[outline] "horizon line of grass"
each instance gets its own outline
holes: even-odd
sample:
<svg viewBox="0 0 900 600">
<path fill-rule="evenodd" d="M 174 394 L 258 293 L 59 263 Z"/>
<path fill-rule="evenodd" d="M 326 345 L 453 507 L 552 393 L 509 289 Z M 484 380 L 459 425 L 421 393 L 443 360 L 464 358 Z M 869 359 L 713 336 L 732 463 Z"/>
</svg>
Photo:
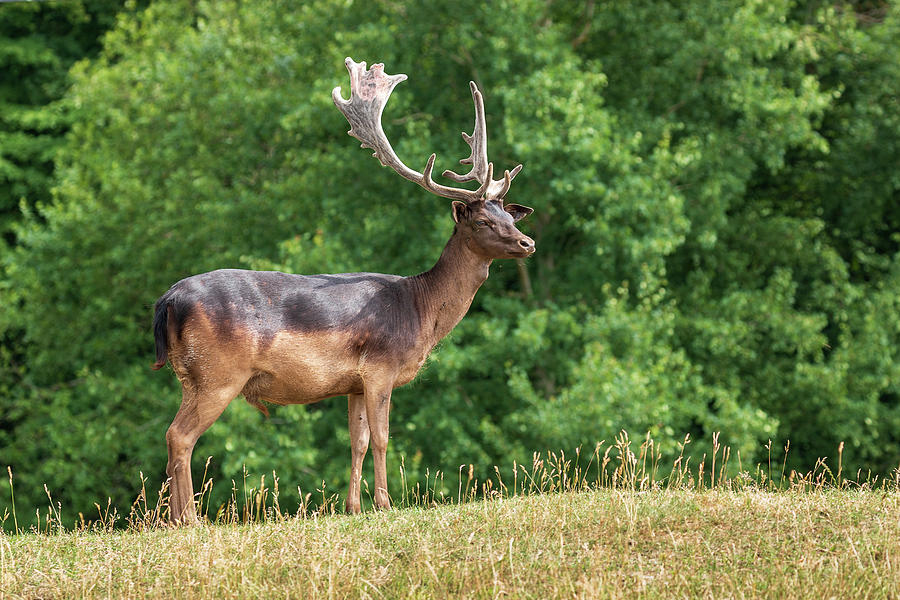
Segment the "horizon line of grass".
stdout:
<svg viewBox="0 0 900 600">
<path fill-rule="evenodd" d="M 457 472 L 456 494 L 449 493 L 443 472 L 426 469 L 423 483 L 409 484 L 403 459 L 400 465 L 401 488 L 399 498 L 391 498 L 393 507 L 433 507 L 449 504 L 461 505 L 480 499 L 499 499 L 540 494 L 608 489 L 641 492 L 664 489 L 704 491 L 709 490 L 738 491 L 748 489 L 771 492 L 787 491 L 801 493 L 852 488 L 890 492 L 900 491 L 900 465 L 884 478 L 858 469 L 853 479 L 844 476 L 842 461 L 844 442 L 839 443 L 836 468 L 830 468 L 825 458 L 819 458 L 807 473 L 785 472 L 791 442 L 785 443 L 782 461 L 773 463 L 773 441 L 767 443 L 767 463 L 757 463 L 753 473 L 743 469 L 739 450 L 735 456 L 737 471 L 733 469 L 731 448 L 719 442 L 719 433 L 713 433 L 711 452 L 703 454 L 695 468 L 691 466 L 691 456 L 685 456 L 685 449 L 691 442 L 690 435 L 686 435 L 667 475 L 660 475 L 661 450 L 648 431 L 636 453 L 628 433 L 623 430 L 612 443 L 598 442 L 586 460 L 579 446 L 572 457 L 561 451 L 533 452 L 531 468 L 514 461 L 510 479 L 504 480 L 503 471 L 496 465 L 489 477 L 478 479 L 473 464 L 461 465 Z M 200 489 L 194 496 L 201 520 L 216 524 L 243 524 L 342 513 L 341 495 L 327 492 L 324 484 L 313 493 L 298 490 L 300 501 L 296 511 L 284 510 L 279 503 L 280 480 L 273 470 L 271 488 L 262 474 L 258 484 L 248 484 L 246 467 L 240 487 L 233 479 L 230 498 L 211 513 L 212 479 L 207 477 L 211 456 L 206 461 Z M 140 531 L 168 526 L 168 482 L 163 483 L 152 503 L 146 488 L 147 478 L 140 472 L 141 489 L 124 518 L 108 497 L 105 507 L 96 502 L 97 518 L 86 518 L 81 512 L 72 522 L 72 532 L 118 530 Z M 8 466 L 11 506 L 0 517 L 0 534 L 8 531 L 6 524 L 12 518 L 13 533 L 50 534 L 68 532 L 61 504 L 54 501 L 46 483 L 43 488 L 49 501 L 46 511 L 36 510 L 36 523 L 27 529 L 20 528 L 16 511 L 12 469 Z M 363 488 L 370 506 L 372 500 L 367 481 L 363 478 Z"/>
</svg>

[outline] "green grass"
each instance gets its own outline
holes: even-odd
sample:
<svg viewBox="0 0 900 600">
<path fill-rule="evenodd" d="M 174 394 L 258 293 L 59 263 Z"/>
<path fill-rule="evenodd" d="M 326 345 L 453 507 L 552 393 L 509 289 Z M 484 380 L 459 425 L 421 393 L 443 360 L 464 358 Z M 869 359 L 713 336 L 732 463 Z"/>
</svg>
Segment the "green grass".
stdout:
<svg viewBox="0 0 900 600">
<path fill-rule="evenodd" d="M 666 477 L 659 478 L 659 458 L 648 438 L 635 455 L 625 436 L 604 451 L 600 447 L 588 461 L 573 462 L 560 455 L 536 456 L 531 468 L 515 467 L 506 483 L 499 475 L 481 484 L 461 470 L 457 492 L 448 498 L 443 483 L 401 491 L 400 509 L 349 516 L 337 514 L 335 498 L 289 516 L 278 507 L 277 488 L 260 487 L 232 503 L 204 526 L 172 529 L 164 525 L 165 499 L 154 505 L 139 497 L 123 531 L 115 528 L 116 516 L 100 511 L 101 519 L 67 530 L 50 505 L 43 529 L 20 534 L 0 533 L 0 598 L 554 598 L 900 598 L 900 471 L 883 481 L 848 481 L 841 476 L 839 459 L 833 472 L 822 460 L 811 473 L 773 478 L 780 466 L 757 467 L 755 475 L 737 471 L 729 476 L 728 453 L 715 442 L 710 456 L 692 471 L 679 457 Z"/>
</svg>

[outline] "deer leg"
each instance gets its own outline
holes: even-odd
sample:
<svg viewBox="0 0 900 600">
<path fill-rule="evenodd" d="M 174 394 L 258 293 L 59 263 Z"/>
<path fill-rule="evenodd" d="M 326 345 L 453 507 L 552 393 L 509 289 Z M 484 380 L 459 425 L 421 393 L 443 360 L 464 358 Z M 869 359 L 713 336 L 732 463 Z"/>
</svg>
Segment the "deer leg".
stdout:
<svg viewBox="0 0 900 600">
<path fill-rule="evenodd" d="M 168 460 L 166 471 L 170 479 L 170 521 L 176 524 L 196 524 L 198 521 L 193 498 L 194 493 L 190 466 L 192 453 L 197 440 L 215 421 L 229 404 L 239 393 L 244 382 L 209 390 L 193 390 L 183 385 L 183 397 L 181 406 L 166 433 Z"/>
<path fill-rule="evenodd" d="M 348 416 L 351 450 L 351 468 L 350 481 L 345 510 L 349 513 L 356 514 L 361 512 L 360 489 L 360 482 L 364 458 L 369 446 L 370 432 L 366 408 L 365 398 L 363 394 L 350 394 L 348 398 Z"/>
<path fill-rule="evenodd" d="M 368 421 L 374 462 L 375 504 L 376 508 L 386 509 L 390 508 L 390 501 L 387 486 L 386 463 L 386 452 L 389 435 L 389 416 L 392 385 L 367 385 L 365 391 L 365 401 L 366 413 Z"/>
</svg>

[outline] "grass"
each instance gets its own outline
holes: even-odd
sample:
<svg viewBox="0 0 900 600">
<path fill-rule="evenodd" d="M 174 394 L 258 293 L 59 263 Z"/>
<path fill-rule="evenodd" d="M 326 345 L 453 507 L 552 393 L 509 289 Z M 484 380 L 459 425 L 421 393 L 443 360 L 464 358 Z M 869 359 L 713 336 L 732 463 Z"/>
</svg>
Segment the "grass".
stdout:
<svg viewBox="0 0 900 600">
<path fill-rule="evenodd" d="M 207 525 L 190 529 L 36 534 L 0 537 L 0 593 L 7 598 L 428 598 L 432 597 L 605 598 L 677 597 L 696 598 L 897 598 L 900 594 L 900 495 L 850 490 L 815 493 L 707 490 L 665 490 L 642 492 L 595 490 L 487 500 L 428 509 L 412 508 L 353 516 L 317 516 L 239 525 Z"/>
<path fill-rule="evenodd" d="M 116 530 L 112 517 L 69 530 L 51 522 L 44 533 L 0 534 L 0 598 L 623 598 L 900 598 L 900 491 L 895 480 L 847 482 L 822 464 L 803 476 L 789 474 L 774 485 L 770 468 L 728 476 L 721 448 L 715 470 L 705 460 L 695 471 L 677 461 L 666 478 L 656 479 L 658 468 L 649 439 L 635 455 L 625 437 L 601 454 L 599 447 L 584 469 L 558 455 L 537 456 L 530 469 L 518 468 L 505 484 L 500 476 L 481 484 L 462 471 L 457 495 L 444 499 L 432 489 L 404 490 L 405 508 L 353 516 L 335 514 L 335 502 L 289 515 L 277 509 L 277 494 L 261 485 L 255 493 L 219 513 L 219 521 L 192 528 L 170 529 L 161 524 L 164 506 L 137 503 L 126 530 Z"/>
</svg>

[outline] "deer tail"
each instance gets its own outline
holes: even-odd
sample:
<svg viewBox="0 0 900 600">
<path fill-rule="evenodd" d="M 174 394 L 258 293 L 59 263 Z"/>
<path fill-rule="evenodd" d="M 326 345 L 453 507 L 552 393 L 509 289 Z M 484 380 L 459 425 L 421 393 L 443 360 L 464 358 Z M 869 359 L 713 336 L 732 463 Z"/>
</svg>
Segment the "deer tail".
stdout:
<svg viewBox="0 0 900 600">
<path fill-rule="evenodd" d="M 155 306 L 155 314 L 153 322 L 153 326 L 156 352 L 156 362 L 152 365 L 152 369 L 157 370 L 164 366 L 168 359 L 168 320 L 170 299 L 168 292 L 158 300 Z"/>
</svg>

